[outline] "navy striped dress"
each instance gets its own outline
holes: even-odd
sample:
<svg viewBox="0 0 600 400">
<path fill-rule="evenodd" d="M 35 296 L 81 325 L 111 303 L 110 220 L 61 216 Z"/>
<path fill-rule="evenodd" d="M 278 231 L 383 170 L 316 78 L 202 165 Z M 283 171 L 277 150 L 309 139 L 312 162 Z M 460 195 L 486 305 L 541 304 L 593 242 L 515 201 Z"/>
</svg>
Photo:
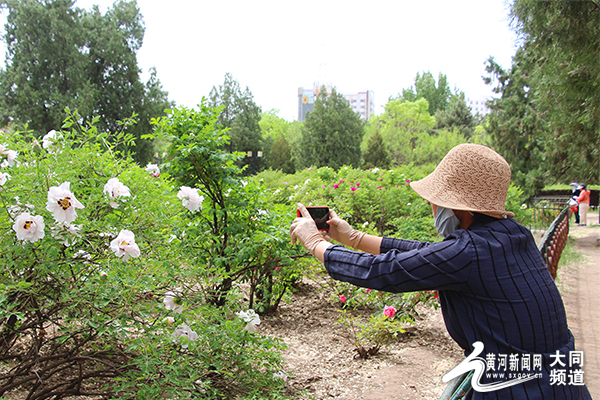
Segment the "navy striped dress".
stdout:
<svg viewBox="0 0 600 400">
<path fill-rule="evenodd" d="M 340 246 L 332 246 L 326 250 L 324 258 L 325 267 L 332 278 L 359 286 L 395 293 L 439 289 L 439 299 L 447 330 L 468 356 L 473 352 L 473 343 L 479 341 L 484 344 L 484 351 L 479 357 L 489 360 L 488 369 L 479 383 L 487 384 L 509 380 L 509 374 L 536 373 L 536 378 L 504 389 L 486 392 L 472 392 L 472 399 L 592 399 L 582 380 L 585 365 L 584 358 L 580 365 L 568 362 L 575 353 L 574 339 L 567 325 L 565 309 L 559 292 L 543 260 L 530 231 L 512 219 L 498 219 L 475 213 L 475 220 L 467 230 L 458 230 L 438 243 L 431 243 L 389 238 L 383 238 L 380 255 L 374 255 L 350 250 Z M 538 368 L 523 363 L 523 359 L 539 359 L 543 360 Z M 511 355 L 519 362 L 509 368 L 507 358 Z M 491 372 L 506 372 L 504 378 Z"/>
</svg>

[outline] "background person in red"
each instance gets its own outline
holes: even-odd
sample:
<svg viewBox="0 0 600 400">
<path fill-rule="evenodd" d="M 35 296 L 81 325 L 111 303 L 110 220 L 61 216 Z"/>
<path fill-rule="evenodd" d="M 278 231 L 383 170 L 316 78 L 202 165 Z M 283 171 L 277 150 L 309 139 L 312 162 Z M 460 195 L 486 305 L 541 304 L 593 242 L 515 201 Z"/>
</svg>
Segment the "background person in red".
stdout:
<svg viewBox="0 0 600 400">
<path fill-rule="evenodd" d="M 585 184 L 581 184 L 578 188 L 580 190 L 580 194 L 576 199 L 579 204 L 580 218 L 581 222 L 579 226 L 587 226 L 587 213 L 589 208 L 590 198 L 591 191 L 587 189 Z"/>
</svg>

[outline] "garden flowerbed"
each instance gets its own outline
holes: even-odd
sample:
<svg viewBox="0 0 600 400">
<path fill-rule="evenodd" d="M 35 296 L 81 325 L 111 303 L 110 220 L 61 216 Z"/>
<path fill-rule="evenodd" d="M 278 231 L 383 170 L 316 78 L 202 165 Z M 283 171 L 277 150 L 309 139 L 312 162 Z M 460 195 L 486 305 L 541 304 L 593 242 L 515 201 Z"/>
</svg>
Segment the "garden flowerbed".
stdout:
<svg viewBox="0 0 600 400">
<path fill-rule="evenodd" d="M 297 285 L 289 303 L 282 303 L 275 314 L 262 317 L 259 334 L 282 338 L 288 347 L 284 352 L 288 389 L 295 399 L 378 399 L 401 398 L 407 399 L 434 398 L 440 395 L 445 385 L 440 378 L 465 358 L 463 353 L 446 332 L 440 310 L 425 306 L 419 306 L 420 319 L 412 326 L 408 325 L 397 341 L 381 348 L 378 354 L 365 359 L 359 357 L 349 336 L 347 328 L 337 323 L 342 309 L 341 303 L 332 300 L 332 293 L 327 283 L 328 277 L 318 277 L 311 279 L 305 278 Z M 348 312 L 367 320 L 374 310 L 360 309 Z M 394 391 L 388 392 L 392 386 Z"/>
</svg>

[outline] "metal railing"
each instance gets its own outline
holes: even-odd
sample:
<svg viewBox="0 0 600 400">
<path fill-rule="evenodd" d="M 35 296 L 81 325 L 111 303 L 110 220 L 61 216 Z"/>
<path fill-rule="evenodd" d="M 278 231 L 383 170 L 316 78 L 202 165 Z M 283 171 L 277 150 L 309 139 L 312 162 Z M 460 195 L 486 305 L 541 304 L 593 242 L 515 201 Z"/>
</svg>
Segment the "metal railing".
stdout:
<svg viewBox="0 0 600 400">
<path fill-rule="evenodd" d="M 552 223 L 543 237 L 541 242 L 538 247 L 545 261 L 551 275 L 555 279 L 561 254 L 568 240 L 569 228 L 569 215 L 570 207 L 566 206 Z"/>
</svg>

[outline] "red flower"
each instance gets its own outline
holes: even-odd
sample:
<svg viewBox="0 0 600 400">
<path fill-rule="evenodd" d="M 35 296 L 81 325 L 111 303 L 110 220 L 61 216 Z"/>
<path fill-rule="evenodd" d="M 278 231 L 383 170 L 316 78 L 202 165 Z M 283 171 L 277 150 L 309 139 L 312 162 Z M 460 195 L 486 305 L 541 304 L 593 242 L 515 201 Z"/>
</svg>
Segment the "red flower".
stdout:
<svg viewBox="0 0 600 400">
<path fill-rule="evenodd" d="M 397 310 L 394 307 L 390 306 L 385 306 L 384 309 L 383 313 L 386 317 L 391 318 L 393 318 Z"/>
</svg>

